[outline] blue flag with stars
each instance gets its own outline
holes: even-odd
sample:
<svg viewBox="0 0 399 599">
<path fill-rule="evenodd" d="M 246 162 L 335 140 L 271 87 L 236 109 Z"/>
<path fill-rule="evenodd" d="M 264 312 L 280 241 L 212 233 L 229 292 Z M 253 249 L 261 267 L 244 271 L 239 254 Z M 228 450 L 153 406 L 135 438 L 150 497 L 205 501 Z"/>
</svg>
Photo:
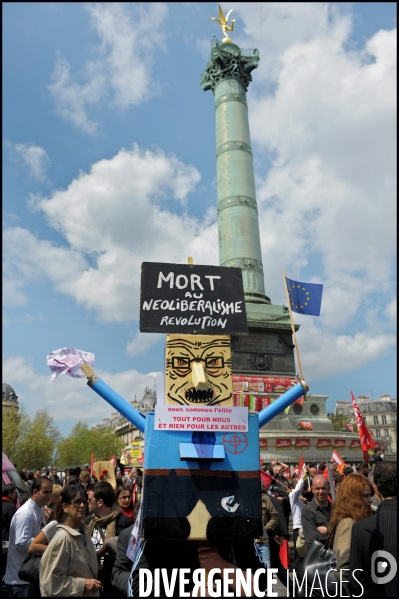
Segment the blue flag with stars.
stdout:
<svg viewBox="0 0 399 599">
<path fill-rule="evenodd" d="M 292 280 L 286 277 L 286 282 L 290 301 L 291 311 L 308 315 L 319 316 L 320 312 L 323 286 L 322 284 L 309 283 Z"/>
</svg>

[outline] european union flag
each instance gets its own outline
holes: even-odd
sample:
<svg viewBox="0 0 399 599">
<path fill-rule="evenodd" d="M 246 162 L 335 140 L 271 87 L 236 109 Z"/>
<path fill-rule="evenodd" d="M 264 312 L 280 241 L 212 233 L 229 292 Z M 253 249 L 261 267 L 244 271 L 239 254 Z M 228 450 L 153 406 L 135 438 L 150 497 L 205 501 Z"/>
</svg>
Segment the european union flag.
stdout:
<svg viewBox="0 0 399 599">
<path fill-rule="evenodd" d="M 295 312 L 308 315 L 319 316 L 320 312 L 323 287 L 322 284 L 309 283 L 292 280 L 286 277 L 286 282 L 289 295 L 291 310 Z"/>
</svg>

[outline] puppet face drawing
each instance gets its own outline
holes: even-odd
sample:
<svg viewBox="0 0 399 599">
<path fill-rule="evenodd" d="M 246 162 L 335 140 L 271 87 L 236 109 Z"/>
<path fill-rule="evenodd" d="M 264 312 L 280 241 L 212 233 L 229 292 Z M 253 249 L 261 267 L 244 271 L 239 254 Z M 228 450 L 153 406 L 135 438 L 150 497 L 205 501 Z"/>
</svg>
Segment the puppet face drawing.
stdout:
<svg viewBox="0 0 399 599">
<path fill-rule="evenodd" d="M 233 405 L 233 398 L 230 339 L 228 336 L 210 336 L 168 335 L 166 342 L 166 378 L 165 385 L 167 405 L 207 405 L 212 406 Z"/>
</svg>

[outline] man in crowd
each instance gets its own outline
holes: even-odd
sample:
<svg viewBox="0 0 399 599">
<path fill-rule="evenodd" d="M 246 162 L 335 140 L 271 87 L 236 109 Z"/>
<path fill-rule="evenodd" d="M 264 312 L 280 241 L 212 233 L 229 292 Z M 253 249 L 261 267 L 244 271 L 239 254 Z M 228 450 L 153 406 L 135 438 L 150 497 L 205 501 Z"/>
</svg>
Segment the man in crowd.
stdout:
<svg viewBox="0 0 399 599">
<path fill-rule="evenodd" d="M 57 469 L 55 468 L 53 468 L 51 472 L 51 477 L 50 477 L 53 483 L 54 484 L 61 485 L 61 481 L 58 475 Z"/>
<path fill-rule="evenodd" d="M 358 469 L 358 473 L 364 475 L 367 479 L 370 472 L 370 468 L 368 462 L 364 462 L 362 463 L 361 463 Z"/>
<path fill-rule="evenodd" d="M 308 477 L 305 480 L 304 486 L 302 492 L 302 496 L 310 503 L 313 499 L 312 487 L 313 479 L 317 473 L 317 463 L 310 463 L 307 468 Z"/>
<path fill-rule="evenodd" d="M 378 448 L 374 449 L 374 453 L 372 457 L 372 459 L 375 465 L 383 461 L 382 453 L 382 449 L 376 449 Z"/>
<path fill-rule="evenodd" d="M 360 596 L 381 597 L 397 597 L 397 503 L 397 464 L 393 462 L 379 462 L 374 469 L 374 486 L 377 497 L 381 502 L 376 512 L 370 517 L 356 522 L 352 529 L 349 570 L 354 577 L 350 582 L 350 590 L 353 596 Z M 364 588 L 362 589 L 354 578 L 358 580 Z"/>
<path fill-rule="evenodd" d="M 34 592 L 34 586 L 23 581 L 18 578 L 18 572 L 23 562 L 28 555 L 28 549 L 30 544 L 40 531 L 44 524 L 43 508 L 47 503 L 52 493 L 53 485 L 52 481 L 45 477 L 39 477 L 34 479 L 32 486 L 32 495 L 15 514 L 11 521 L 6 572 L 4 579 L 7 591 L 11 597 L 26 597 L 33 596 Z"/>
<path fill-rule="evenodd" d="M 98 576 L 103 585 L 104 596 L 109 597 L 116 597 L 121 596 L 117 589 L 111 583 L 111 575 L 116 553 L 113 549 L 111 539 L 115 539 L 125 529 L 131 526 L 131 519 L 121 513 L 119 509 L 115 504 L 115 493 L 111 484 L 105 481 L 100 481 L 89 487 L 88 493 L 89 511 L 91 515 L 85 520 L 88 527 L 88 532 L 97 551 L 97 555 L 100 561 L 101 567 Z"/>
<path fill-rule="evenodd" d="M 331 505 L 328 499 L 328 495 L 330 490 L 330 486 L 328 481 L 323 475 L 317 475 L 313 477 L 311 490 L 313 494 L 313 498 L 311 502 L 307 504 L 303 507 L 301 518 L 302 522 L 303 532 L 308 548 L 314 538 L 322 542 L 326 542 L 326 537 L 327 527 L 330 519 Z"/>
<path fill-rule="evenodd" d="M 17 487 L 13 483 L 9 483 L 4 486 L 2 493 L 2 540 L 9 541 L 9 532 L 10 528 L 11 520 L 14 515 L 16 511 L 16 507 Z"/>
<path fill-rule="evenodd" d="M 125 596 L 127 595 L 128 585 L 132 564 L 132 563 L 127 555 L 127 551 L 130 538 L 134 525 L 133 523 L 129 527 L 122 531 L 118 537 L 117 546 L 117 553 L 114 565 L 112 571 L 112 577 L 111 581 L 114 587 L 115 587 Z"/>
<path fill-rule="evenodd" d="M 272 487 L 273 491 L 273 495 L 277 498 L 280 503 L 288 526 L 290 510 L 289 494 L 291 490 L 291 485 L 288 481 L 283 475 L 284 469 L 285 464 L 279 464 L 273 467 L 274 473 L 273 475 L 275 479 Z"/>
<path fill-rule="evenodd" d="M 43 474 L 40 468 L 36 468 L 38 469 L 35 469 L 33 476 L 34 479 L 36 479 L 42 476 Z"/>
</svg>

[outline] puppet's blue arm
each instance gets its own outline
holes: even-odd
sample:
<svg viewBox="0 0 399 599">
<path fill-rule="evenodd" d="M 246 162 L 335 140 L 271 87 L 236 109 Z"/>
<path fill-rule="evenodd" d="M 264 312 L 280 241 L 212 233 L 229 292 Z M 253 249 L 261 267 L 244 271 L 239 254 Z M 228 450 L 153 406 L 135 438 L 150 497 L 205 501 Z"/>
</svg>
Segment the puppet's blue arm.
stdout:
<svg viewBox="0 0 399 599">
<path fill-rule="evenodd" d="M 265 425 L 283 410 L 308 392 L 309 388 L 306 382 L 302 380 L 302 381 L 288 390 L 274 401 L 273 403 L 262 410 L 258 415 L 259 429 Z"/>
<path fill-rule="evenodd" d="M 142 432 L 144 433 L 145 425 L 145 417 L 103 381 L 97 377 L 89 365 L 85 364 L 82 368 L 88 379 L 87 384 L 120 413 L 124 416 Z"/>
</svg>

